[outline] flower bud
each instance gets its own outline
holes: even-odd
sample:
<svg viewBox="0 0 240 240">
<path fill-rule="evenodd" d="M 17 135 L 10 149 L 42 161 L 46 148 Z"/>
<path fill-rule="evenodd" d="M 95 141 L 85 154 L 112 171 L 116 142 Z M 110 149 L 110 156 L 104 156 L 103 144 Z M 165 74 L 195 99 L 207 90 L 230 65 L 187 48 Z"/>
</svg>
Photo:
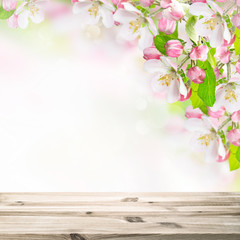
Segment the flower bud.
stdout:
<svg viewBox="0 0 240 240">
<path fill-rule="evenodd" d="M 210 117 L 214 118 L 218 118 L 222 117 L 225 113 L 226 109 L 225 111 L 225 107 L 222 106 L 219 110 L 214 112 L 215 111 L 210 110 L 212 109 L 208 107 L 208 113 Z"/>
<path fill-rule="evenodd" d="M 154 1 L 155 0 L 140 0 L 141 3 L 144 7 L 148 7 L 152 5 Z"/>
<path fill-rule="evenodd" d="M 199 108 L 193 109 L 193 108 L 192 106 L 188 106 L 186 109 L 185 116 L 188 118 L 197 118 L 201 119 L 203 115 L 203 114 Z"/>
<path fill-rule="evenodd" d="M 17 0 L 2 0 L 2 6 L 4 10 L 8 11 L 15 10 L 17 6 Z"/>
<path fill-rule="evenodd" d="M 162 0 L 160 3 L 160 4 L 162 8 L 167 8 L 171 6 L 169 5 L 173 2 L 170 0 Z"/>
<path fill-rule="evenodd" d="M 187 91 L 187 95 L 185 96 L 181 94 L 180 93 L 180 97 L 179 101 L 183 102 L 186 101 L 191 97 L 192 93 L 192 89 L 190 88 L 188 88 Z"/>
<path fill-rule="evenodd" d="M 215 53 L 216 58 L 218 58 L 223 64 L 227 64 L 230 60 L 230 53 L 227 47 L 218 47 L 216 50 L 216 55 Z"/>
<path fill-rule="evenodd" d="M 219 155 L 217 161 L 218 162 L 223 162 L 229 159 L 230 155 L 230 150 L 225 147 L 226 153 L 225 157 L 223 159 L 223 157 Z"/>
<path fill-rule="evenodd" d="M 238 62 L 236 64 L 236 70 L 240 75 L 240 60 L 238 60 Z"/>
<path fill-rule="evenodd" d="M 163 16 L 170 20 L 174 21 L 178 21 L 182 19 L 183 18 L 185 13 L 184 12 L 182 5 L 178 2 L 177 1 L 175 2 L 170 4 L 170 6 L 163 11 Z"/>
<path fill-rule="evenodd" d="M 168 35 L 173 33 L 175 31 L 176 25 L 176 21 L 168 20 L 167 18 L 163 17 L 161 18 L 160 19 L 158 25 L 159 30 L 162 32 L 163 32 Z"/>
<path fill-rule="evenodd" d="M 166 54 L 170 57 L 171 57 L 175 58 L 180 56 L 183 52 L 183 47 L 180 41 L 178 40 L 170 40 L 165 44 Z"/>
<path fill-rule="evenodd" d="M 235 146 L 240 146 L 240 130 L 238 129 L 233 129 L 228 132 L 227 137 L 231 143 Z"/>
<path fill-rule="evenodd" d="M 191 54 L 190 52 L 190 57 L 192 60 L 196 60 L 205 61 L 207 60 L 208 48 L 208 47 L 204 45 L 199 45 L 201 46 L 198 46 L 192 49 Z"/>
<path fill-rule="evenodd" d="M 240 110 L 235 112 L 234 112 L 231 117 L 232 121 L 238 123 L 240 123 Z"/>
<path fill-rule="evenodd" d="M 160 59 L 160 58 L 162 55 L 156 48 L 155 46 L 150 46 L 152 47 L 145 48 L 143 51 L 144 56 L 142 57 L 146 60 L 153 59 Z"/>
<path fill-rule="evenodd" d="M 197 84 L 203 83 L 206 76 L 205 71 L 197 66 L 190 68 L 187 73 L 188 78 L 193 82 Z"/>
</svg>

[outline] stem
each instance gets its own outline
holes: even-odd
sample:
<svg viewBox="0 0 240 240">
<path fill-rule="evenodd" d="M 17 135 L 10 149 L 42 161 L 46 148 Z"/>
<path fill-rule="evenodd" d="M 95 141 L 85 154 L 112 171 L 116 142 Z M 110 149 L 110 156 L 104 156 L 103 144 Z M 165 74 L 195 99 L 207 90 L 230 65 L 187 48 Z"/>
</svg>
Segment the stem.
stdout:
<svg viewBox="0 0 240 240">
<path fill-rule="evenodd" d="M 186 62 L 189 58 L 189 56 L 186 56 L 177 68 L 178 70 L 182 68 L 182 67 Z"/>
<path fill-rule="evenodd" d="M 230 117 L 224 121 L 220 126 L 218 129 L 218 131 L 222 129 L 225 125 L 231 121 L 231 117 Z"/>
<path fill-rule="evenodd" d="M 229 81 L 231 77 L 231 68 L 230 63 L 227 63 L 227 80 Z"/>
<path fill-rule="evenodd" d="M 159 13 L 164 10 L 161 8 L 156 11 L 149 14 L 149 18 L 150 17 Z"/>
</svg>

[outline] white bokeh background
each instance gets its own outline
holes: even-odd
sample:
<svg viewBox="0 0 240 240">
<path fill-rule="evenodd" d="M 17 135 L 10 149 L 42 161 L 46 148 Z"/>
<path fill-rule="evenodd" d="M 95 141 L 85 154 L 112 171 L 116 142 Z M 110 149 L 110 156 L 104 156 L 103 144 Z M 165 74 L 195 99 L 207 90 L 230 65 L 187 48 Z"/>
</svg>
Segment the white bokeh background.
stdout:
<svg viewBox="0 0 240 240">
<path fill-rule="evenodd" d="M 73 16 L 67 9 L 63 8 L 64 14 L 54 14 L 49 10 L 51 19 L 39 25 L 30 26 L 28 30 L 18 30 L 8 29 L 5 23 L 1 23 L 0 28 L 0 143 L 0 191 L 224 191 L 239 190 L 240 172 L 230 172 L 227 163 L 216 163 L 208 164 L 204 162 L 203 154 L 195 153 L 190 146 L 190 133 L 183 130 L 184 118 L 184 110 L 175 104 L 169 107 L 161 97 L 153 94 L 149 86 L 150 75 L 144 72 L 141 52 L 130 43 L 123 43 L 117 36 L 117 31 L 107 31 L 95 26 L 91 27 L 82 25 L 78 16 Z"/>
</svg>

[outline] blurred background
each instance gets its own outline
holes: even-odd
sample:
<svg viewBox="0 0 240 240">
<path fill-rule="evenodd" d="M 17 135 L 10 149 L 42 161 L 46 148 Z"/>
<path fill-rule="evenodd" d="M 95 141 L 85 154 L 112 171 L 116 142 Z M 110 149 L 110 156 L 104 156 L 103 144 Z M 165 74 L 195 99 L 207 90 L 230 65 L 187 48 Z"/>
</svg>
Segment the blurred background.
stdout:
<svg viewBox="0 0 240 240">
<path fill-rule="evenodd" d="M 194 152 L 191 148 L 191 133 L 184 131 L 184 111 L 186 104 L 166 104 L 164 96 L 153 93 L 149 83 L 152 76 L 144 72 L 142 55 L 135 43 L 125 42 L 119 38 L 117 28 L 108 30 L 99 26 L 87 26 L 82 18 L 72 13 L 70 4 L 51 2 L 46 8 L 46 20 L 38 25 L 32 24 L 25 30 L 8 28 L 6 21 L 0 21 L 0 171 L 0 191 L 240 191 L 240 171 L 230 172 L 227 163 L 205 163 L 203 153 Z"/>
</svg>

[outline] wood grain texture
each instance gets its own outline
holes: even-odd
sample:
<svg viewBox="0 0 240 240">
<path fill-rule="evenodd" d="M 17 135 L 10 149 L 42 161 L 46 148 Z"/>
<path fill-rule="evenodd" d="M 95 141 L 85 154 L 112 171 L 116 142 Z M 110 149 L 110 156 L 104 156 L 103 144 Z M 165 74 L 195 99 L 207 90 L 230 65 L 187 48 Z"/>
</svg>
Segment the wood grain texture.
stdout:
<svg viewBox="0 0 240 240">
<path fill-rule="evenodd" d="M 83 240 L 176 240 L 240 240 L 240 193 L 0 193 L 0 240 Z"/>
</svg>

